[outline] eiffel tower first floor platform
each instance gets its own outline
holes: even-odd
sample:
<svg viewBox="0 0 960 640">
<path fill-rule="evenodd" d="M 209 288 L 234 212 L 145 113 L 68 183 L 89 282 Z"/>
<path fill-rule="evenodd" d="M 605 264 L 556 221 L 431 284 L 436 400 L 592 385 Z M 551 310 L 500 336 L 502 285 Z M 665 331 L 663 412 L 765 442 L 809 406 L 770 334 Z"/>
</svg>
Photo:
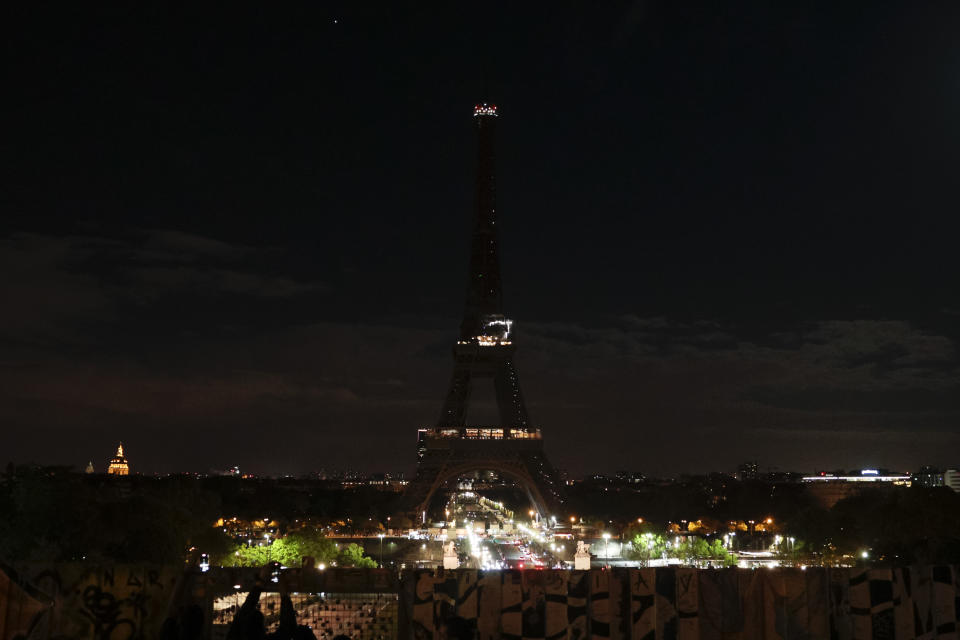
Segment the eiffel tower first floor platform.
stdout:
<svg viewBox="0 0 960 640">
<path fill-rule="evenodd" d="M 543 452 L 543 441 L 538 437 L 512 438 L 494 438 L 465 436 L 462 431 L 455 436 L 431 429 L 422 429 L 419 434 L 418 447 L 419 461 L 415 477 L 405 490 L 405 503 L 415 520 L 424 521 L 427 517 L 434 494 L 447 482 L 474 471 L 492 470 L 513 481 L 525 491 L 531 503 L 543 518 L 557 513 L 563 501 L 562 486 L 554 470 Z M 488 429 L 469 430 L 482 433 Z"/>
</svg>

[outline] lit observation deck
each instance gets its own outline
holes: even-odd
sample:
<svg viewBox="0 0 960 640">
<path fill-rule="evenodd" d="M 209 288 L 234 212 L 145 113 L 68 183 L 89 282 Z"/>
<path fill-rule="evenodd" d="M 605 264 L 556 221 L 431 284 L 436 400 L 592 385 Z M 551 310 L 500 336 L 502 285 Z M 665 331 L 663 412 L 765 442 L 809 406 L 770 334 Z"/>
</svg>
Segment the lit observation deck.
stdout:
<svg viewBox="0 0 960 640">
<path fill-rule="evenodd" d="M 497 116 L 497 109 L 496 105 L 483 103 L 475 105 L 474 110 L 474 116 Z"/>
<path fill-rule="evenodd" d="M 418 430 L 418 439 L 422 440 L 427 437 L 436 438 L 478 440 L 499 440 L 508 439 L 539 440 L 543 438 L 539 428 L 508 428 L 484 426 L 467 426 L 460 428 L 422 428 Z"/>
<path fill-rule="evenodd" d="M 501 314 L 488 314 L 481 317 L 481 333 L 468 340 L 461 340 L 456 344 L 465 345 L 475 343 L 485 347 L 502 345 L 511 346 L 510 334 L 512 329 L 513 320 L 507 318 Z"/>
</svg>

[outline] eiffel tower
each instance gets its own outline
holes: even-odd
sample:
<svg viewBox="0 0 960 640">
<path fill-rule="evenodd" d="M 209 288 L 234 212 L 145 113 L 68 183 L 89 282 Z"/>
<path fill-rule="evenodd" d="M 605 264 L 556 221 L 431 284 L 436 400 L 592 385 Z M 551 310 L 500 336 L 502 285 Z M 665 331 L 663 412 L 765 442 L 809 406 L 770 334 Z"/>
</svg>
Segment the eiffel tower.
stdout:
<svg viewBox="0 0 960 640">
<path fill-rule="evenodd" d="M 469 276 L 465 309 L 458 340 L 453 348 L 454 368 L 448 392 L 436 427 L 418 430 L 418 471 L 405 494 L 415 516 L 425 521 L 433 495 L 446 482 L 473 471 L 492 470 L 513 481 L 525 490 L 531 502 L 543 518 L 555 512 L 562 500 L 561 487 L 554 471 L 544 454 L 541 430 L 532 423 L 525 406 L 513 360 L 513 322 L 503 312 L 495 201 L 495 129 L 497 110 L 495 105 L 481 104 L 474 107 L 474 121 L 478 139 L 476 220 L 472 238 Z M 492 382 L 498 411 L 499 425 L 467 425 L 466 420 L 474 383 Z"/>
</svg>

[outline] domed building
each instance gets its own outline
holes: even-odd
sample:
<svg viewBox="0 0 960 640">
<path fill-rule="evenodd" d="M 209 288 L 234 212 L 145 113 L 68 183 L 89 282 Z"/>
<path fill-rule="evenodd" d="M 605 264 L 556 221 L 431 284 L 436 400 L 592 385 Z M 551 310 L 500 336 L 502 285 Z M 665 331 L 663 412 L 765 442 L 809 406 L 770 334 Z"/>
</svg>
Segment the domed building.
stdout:
<svg viewBox="0 0 960 640">
<path fill-rule="evenodd" d="M 120 475 L 122 476 L 129 475 L 129 464 L 124 455 L 122 441 L 118 447 L 116 454 L 110 461 L 107 473 L 109 475 Z"/>
</svg>

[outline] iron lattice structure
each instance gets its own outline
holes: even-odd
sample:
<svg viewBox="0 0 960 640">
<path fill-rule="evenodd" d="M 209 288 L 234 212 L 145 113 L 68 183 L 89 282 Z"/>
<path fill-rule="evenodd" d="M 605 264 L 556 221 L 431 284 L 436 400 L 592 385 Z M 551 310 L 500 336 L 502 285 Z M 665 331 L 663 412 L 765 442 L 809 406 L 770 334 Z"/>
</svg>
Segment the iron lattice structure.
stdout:
<svg viewBox="0 0 960 640">
<path fill-rule="evenodd" d="M 447 481 L 473 471 L 492 470 L 512 479 L 525 489 L 531 501 L 543 516 L 553 512 L 561 501 L 561 486 L 543 451 L 541 432 L 531 421 L 527 412 L 514 363 L 513 321 L 504 316 L 499 255 L 495 190 L 495 129 L 497 114 L 495 105 L 481 104 L 474 108 L 474 120 L 477 136 L 476 216 L 472 238 L 466 302 L 459 338 L 453 349 L 454 367 L 450 386 L 436 427 L 420 430 L 418 440 L 419 459 L 416 477 L 406 491 L 413 513 L 425 518 L 433 494 Z M 499 425 L 481 426 L 466 424 L 474 384 L 491 382 L 494 388 Z"/>
</svg>

